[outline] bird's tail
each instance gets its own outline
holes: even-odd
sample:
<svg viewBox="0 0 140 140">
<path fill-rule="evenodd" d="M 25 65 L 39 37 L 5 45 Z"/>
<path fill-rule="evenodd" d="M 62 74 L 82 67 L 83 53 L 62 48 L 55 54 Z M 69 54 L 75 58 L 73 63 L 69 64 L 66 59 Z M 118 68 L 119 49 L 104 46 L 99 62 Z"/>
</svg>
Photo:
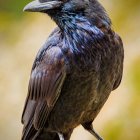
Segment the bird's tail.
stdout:
<svg viewBox="0 0 140 140">
<path fill-rule="evenodd" d="M 31 120 L 30 123 L 29 123 L 25 126 L 24 126 L 22 134 L 22 136 L 21 140 L 59 140 L 59 137 L 57 133 L 53 132 L 49 132 L 44 129 L 40 130 L 36 130 L 33 125 L 33 121 L 32 123 L 33 120 Z"/>
<path fill-rule="evenodd" d="M 43 130 L 37 131 L 33 126 L 29 129 L 28 130 L 28 132 L 26 131 L 27 129 L 25 129 L 23 130 L 22 139 L 20 140 L 59 140 L 59 137 L 57 133 L 53 132 L 54 133 Z"/>
<path fill-rule="evenodd" d="M 35 136 L 36 137 L 38 133 L 36 129 L 34 128 L 32 124 L 33 124 L 33 119 L 30 121 L 31 122 L 26 125 L 24 125 L 23 132 L 22 131 L 22 136 L 21 140 L 35 140 Z"/>
</svg>

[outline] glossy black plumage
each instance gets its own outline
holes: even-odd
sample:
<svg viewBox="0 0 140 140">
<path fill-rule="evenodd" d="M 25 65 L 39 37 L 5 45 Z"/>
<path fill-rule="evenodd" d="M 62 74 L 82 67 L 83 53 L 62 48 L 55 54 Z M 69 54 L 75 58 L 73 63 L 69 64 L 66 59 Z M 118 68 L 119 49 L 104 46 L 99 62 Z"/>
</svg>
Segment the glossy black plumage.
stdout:
<svg viewBox="0 0 140 140">
<path fill-rule="evenodd" d="M 24 125 L 22 140 L 59 140 L 59 138 L 69 140 L 72 132 L 74 128 L 81 124 L 82 125 L 97 138 L 100 139 L 92 130 L 91 124 L 94 120 L 108 98 L 112 90 L 116 89 L 119 85 L 121 81 L 123 68 L 123 45 L 120 38 L 111 28 L 111 22 L 101 5 L 95 0 L 76 0 L 62 1 L 58 3 L 57 7 L 53 8 L 50 5 L 51 0 L 49 0 L 49 6 L 45 4 L 45 8 L 50 8 L 44 10 L 44 6 L 37 7 L 34 6 L 32 10 L 32 4 L 26 7 L 25 10 L 34 11 L 40 11 L 48 14 L 56 22 L 58 26 L 49 37 L 47 41 L 39 51 L 33 65 L 29 83 L 28 93 L 22 117 L 22 122 Z M 48 2 L 48 0 L 40 0 L 40 3 Z M 43 11 L 39 7 L 43 7 Z"/>
</svg>

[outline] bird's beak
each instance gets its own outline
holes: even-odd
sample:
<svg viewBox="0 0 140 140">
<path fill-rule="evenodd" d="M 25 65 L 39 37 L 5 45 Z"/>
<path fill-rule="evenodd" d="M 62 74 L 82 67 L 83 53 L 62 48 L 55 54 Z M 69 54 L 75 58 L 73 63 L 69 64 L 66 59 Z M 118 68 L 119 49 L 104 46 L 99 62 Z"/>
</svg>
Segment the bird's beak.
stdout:
<svg viewBox="0 0 140 140">
<path fill-rule="evenodd" d="M 48 10 L 53 9 L 59 7 L 62 3 L 62 1 L 56 0 L 54 0 L 46 2 L 40 2 L 39 0 L 35 0 L 31 2 L 24 7 L 23 11 L 35 12 L 39 12 Z"/>
</svg>

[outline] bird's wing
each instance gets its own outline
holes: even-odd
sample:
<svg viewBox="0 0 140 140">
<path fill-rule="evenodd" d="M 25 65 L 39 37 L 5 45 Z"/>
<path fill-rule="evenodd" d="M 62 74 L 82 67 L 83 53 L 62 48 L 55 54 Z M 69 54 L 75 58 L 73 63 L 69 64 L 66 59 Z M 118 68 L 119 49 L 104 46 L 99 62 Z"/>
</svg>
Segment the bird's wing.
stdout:
<svg viewBox="0 0 140 140">
<path fill-rule="evenodd" d="M 32 71 L 29 83 L 28 94 L 25 105 L 22 117 L 22 123 L 24 124 L 24 128 L 27 133 L 32 126 L 37 130 L 39 130 L 43 128 L 46 122 L 48 116 L 50 112 L 54 106 L 60 94 L 61 89 L 66 75 L 65 65 L 62 53 L 60 49 L 56 47 L 55 47 L 46 51 L 46 53 L 41 57 L 43 57 L 40 62 L 35 61 L 34 69 Z"/>
</svg>

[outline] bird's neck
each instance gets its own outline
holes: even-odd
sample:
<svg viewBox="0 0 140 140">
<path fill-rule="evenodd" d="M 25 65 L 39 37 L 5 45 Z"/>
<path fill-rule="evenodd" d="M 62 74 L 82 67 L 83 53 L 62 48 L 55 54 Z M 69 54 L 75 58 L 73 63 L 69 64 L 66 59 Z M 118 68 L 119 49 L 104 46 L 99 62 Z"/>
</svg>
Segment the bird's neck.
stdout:
<svg viewBox="0 0 140 140">
<path fill-rule="evenodd" d="M 104 36 L 104 32 L 97 27 L 99 26 L 93 23 L 93 22 L 89 20 L 89 18 L 81 13 L 68 13 L 66 12 L 62 14 L 62 13 L 57 11 L 53 13 L 49 13 L 49 14 L 53 19 L 59 27 L 62 33 L 62 35 L 65 41 L 65 45 L 69 47 L 75 53 L 86 53 L 92 50 L 96 41 L 97 43 L 101 37 L 102 38 Z M 108 22 L 103 22 L 103 19 L 99 21 L 103 24 L 105 23 L 106 24 Z M 110 26 L 109 23 L 107 26 L 111 27 Z M 97 22 L 94 19 L 95 23 Z"/>
<path fill-rule="evenodd" d="M 93 45 L 95 41 L 96 41 L 104 36 L 104 33 L 98 28 L 94 25 L 91 24 L 86 17 L 80 14 L 74 14 L 70 16 L 65 15 L 65 17 L 62 17 L 59 22 L 59 26 L 62 33 L 63 39 L 64 37 L 65 45 L 67 46 L 75 53 L 87 53 L 86 50 L 88 51 L 92 50 Z"/>
</svg>

